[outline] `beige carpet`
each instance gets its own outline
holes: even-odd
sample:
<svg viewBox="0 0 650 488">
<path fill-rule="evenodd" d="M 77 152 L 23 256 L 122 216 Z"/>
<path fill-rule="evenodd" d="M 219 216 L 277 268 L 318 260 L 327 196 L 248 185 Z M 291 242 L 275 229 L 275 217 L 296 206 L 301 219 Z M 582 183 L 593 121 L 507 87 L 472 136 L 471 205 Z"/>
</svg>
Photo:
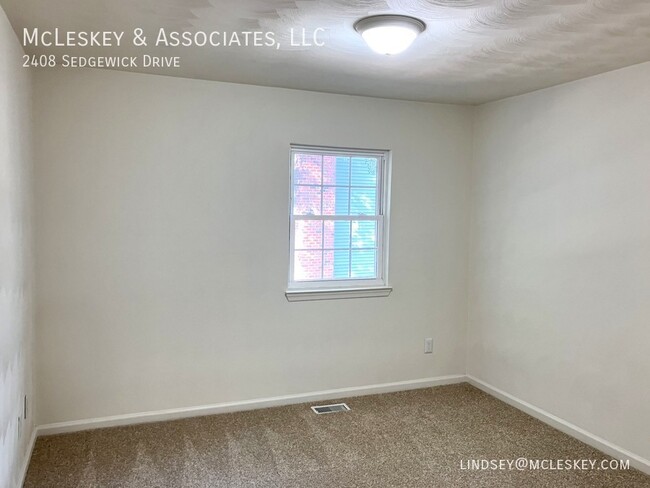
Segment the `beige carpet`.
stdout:
<svg viewBox="0 0 650 488">
<path fill-rule="evenodd" d="M 297 487 L 568 487 L 650 487 L 650 477 L 635 470 L 539 471 L 470 471 L 460 467 L 470 459 L 515 459 L 523 456 L 536 459 L 609 459 L 603 454 L 466 384 L 347 399 L 351 412 L 316 416 L 307 404 L 168 422 L 98 430 L 38 439 L 25 483 L 26 488 L 100 488 Z"/>
</svg>

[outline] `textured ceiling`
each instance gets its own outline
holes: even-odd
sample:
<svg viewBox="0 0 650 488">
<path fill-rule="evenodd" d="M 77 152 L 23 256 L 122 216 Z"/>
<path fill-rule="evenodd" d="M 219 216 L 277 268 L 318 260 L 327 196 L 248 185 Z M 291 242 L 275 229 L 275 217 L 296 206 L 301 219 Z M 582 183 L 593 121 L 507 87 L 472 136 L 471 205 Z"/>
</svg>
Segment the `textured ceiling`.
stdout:
<svg viewBox="0 0 650 488">
<path fill-rule="evenodd" d="M 16 31 L 22 36 L 22 28 L 81 30 L 125 30 L 129 36 L 133 28 L 141 27 L 152 37 L 160 27 L 179 30 L 232 31 L 261 30 L 275 32 L 282 49 L 248 47 L 134 48 L 129 44 L 120 48 L 64 48 L 27 51 L 95 55 L 181 55 L 181 68 L 139 71 L 195 78 L 393 98 L 458 103 L 479 103 L 522 93 L 633 64 L 650 60 L 650 0 L 298 0 L 0 0 Z M 382 13 L 401 13 L 415 16 L 425 21 L 428 27 L 408 51 L 398 56 L 384 57 L 371 52 L 351 26 L 359 17 Z M 297 48 L 288 46 L 290 27 L 308 29 L 325 28 L 325 47 Z"/>
</svg>

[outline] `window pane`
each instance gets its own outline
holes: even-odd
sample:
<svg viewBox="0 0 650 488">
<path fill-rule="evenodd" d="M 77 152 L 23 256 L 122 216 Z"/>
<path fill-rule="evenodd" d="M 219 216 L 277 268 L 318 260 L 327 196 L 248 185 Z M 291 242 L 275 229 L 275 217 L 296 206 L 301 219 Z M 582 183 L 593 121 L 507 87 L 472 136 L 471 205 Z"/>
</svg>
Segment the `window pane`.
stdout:
<svg viewBox="0 0 650 488">
<path fill-rule="evenodd" d="M 348 215 L 349 193 L 349 188 L 345 187 L 325 187 L 323 190 L 323 215 Z"/>
<path fill-rule="evenodd" d="M 298 281 L 319 280 L 322 278 L 322 251 L 295 251 L 294 256 L 294 280 Z"/>
<path fill-rule="evenodd" d="M 292 147 L 291 175 L 292 179 L 292 226 L 291 231 L 293 275 L 289 282 L 312 282 L 296 286 L 296 288 L 315 289 L 328 286 L 327 282 L 342 280 L 362 280 L 374 281 L 378 276 L 380 260 L 384 259 L 379 253 L 381 246 L 379 232 L 381 228 L 378 218 L 383 202 L 381 179 L 384 160 L 378 152 L 372 151 L 320 148 L 315 147 L 309 148 Z"/>
<path fill-rule="evenodd" d="M 348 157 L 325 155 L 323 158 L 323 184 L 328 185 L 349 186 L 350 176 L 350 158 Z"/>
<path fill-rule="evenodd" d="M 357 248 L 375 248 L 376 246 L 377 223 L 374 221 L 352 221 L 352 247 Z"/>
<path fill-rule="evenodd" d="M 350 215 L 376 215 L 376 190 L 373 188 L 351 188 L 350 203 Z"/>
<path fill-rule="evenodd" d="M 296 185 L 294 188 L 294 194 L 293 211 L 294 215 L 321 215 L 321 187 L 302 186 Z"/>
<path fill-rule="evenodd" d="M 343 248 L 347 249 L 350 247 L 351 225 L 350 221 L 325 221 L 324 240 L 324 249 L 339 249 Z"/>
<path fill-rule="evenodd" d="M 336 280 L 341 279 L 349 279 L 349 262 L 350 257 L 349 250 L 337 250 L 335 251 L 324 251 L 323 276 L 324 279 L 332 279 Z"/>
<path fill-rule="evenodd" d="M 376 259 L 376 250 L 357 250 L 353 249 L 351 252 L 351 278 L 365 278 L 369 279 L 376 278 L 376 270 L 377 266 Z"/>
<path fill-rule="evenodd" d="M 364 186 L 375 187 L 377 184 L 377 158 L 352 157 L 351 160 L 351 186 Z"/>
<path fill-rule="evenodd" d="M 295 249 L 322 249 L 323 239 L 323 221 L 305 220 L 295 220 Z"/>
<path fill-rule="evenodd" d="M 297 153 L 294 158 L 294 166 L 293 170 L 294 184 L 315 185 L 322 185 L 321 175 L 322 155 L 306 154 Z"/>
</svg>

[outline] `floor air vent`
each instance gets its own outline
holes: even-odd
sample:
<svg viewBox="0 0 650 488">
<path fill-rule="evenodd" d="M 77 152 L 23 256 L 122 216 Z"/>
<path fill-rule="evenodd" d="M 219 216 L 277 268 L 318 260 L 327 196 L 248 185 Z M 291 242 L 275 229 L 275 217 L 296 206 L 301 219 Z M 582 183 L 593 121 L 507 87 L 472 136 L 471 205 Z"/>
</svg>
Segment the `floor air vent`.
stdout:
<svg viewBox="0 0 650 488">
<path fill-rule="evenodd" d="M 337 404 L 318 406 L 312 406 L 311 409 L 317 414 L 323 414 L 349 411 L 351 409 L 344 403 Z"/>
</svg>

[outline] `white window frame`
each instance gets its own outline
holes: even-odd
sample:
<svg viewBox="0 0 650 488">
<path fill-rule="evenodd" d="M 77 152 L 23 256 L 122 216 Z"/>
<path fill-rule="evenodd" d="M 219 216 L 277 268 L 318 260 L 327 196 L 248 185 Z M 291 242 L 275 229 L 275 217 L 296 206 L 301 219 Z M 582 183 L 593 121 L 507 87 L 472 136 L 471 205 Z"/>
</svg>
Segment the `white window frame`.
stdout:
<svg viewBox="0 0 650 488">
<path fill-rule="evenodd" d="M 391 151 L 386 150 L 348 148 L 291 144 L 290 149 L 290 198 L 289 219 L 290 225 L 289 248 L 289 268 L 288 285 L 285 295 L 289 301 L 301 301 L 346 298 L 379 297 L 388 296 L 392 290 L 388 283 L 389 216 L 391 172 Z M 351 216 L 350 220 L 372 220 L 377 222 L 377 279 L 316 280 L 310 281 L 294 281 L 295 220 L 313 220 L 315 216 L 294 216 L 293 211 L 294 188 L 293 181 L 294 156 L 296 153 L 355 157 L 362 156 L 369 156 L 378 158 L 378 181 L 377 216 Z M 339 220 L 341 216 L 329 216 L 319 215 L 317 220 Z"/>
</svg>

